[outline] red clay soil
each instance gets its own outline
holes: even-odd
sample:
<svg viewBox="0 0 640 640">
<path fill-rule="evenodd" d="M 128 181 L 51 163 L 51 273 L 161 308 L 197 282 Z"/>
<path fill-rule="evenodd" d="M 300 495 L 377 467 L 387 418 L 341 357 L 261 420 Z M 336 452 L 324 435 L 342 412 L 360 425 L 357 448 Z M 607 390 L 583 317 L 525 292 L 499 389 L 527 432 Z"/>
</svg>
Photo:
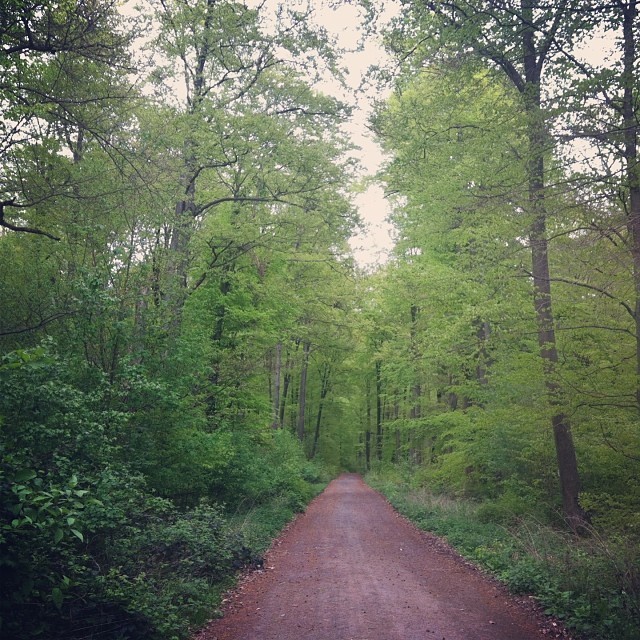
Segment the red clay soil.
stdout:
<svg viewBox="0 0 640 640">
<path fill-rule="evenodd" d="M 194 640 L 537 640 L 541 638 L 568 637 L 558 625 L 544 618 L 526 599 L 518 600 L 462 559 L 438 538 L 420 531 L 396 513 L 384 498 L 365 484 L 358 475 L 344 474 L 330 484 L 289 527 L 266 555 L 264 569 L 250 573 L 226 600 L 223 618 L 213 621 Z"/>
</svg>

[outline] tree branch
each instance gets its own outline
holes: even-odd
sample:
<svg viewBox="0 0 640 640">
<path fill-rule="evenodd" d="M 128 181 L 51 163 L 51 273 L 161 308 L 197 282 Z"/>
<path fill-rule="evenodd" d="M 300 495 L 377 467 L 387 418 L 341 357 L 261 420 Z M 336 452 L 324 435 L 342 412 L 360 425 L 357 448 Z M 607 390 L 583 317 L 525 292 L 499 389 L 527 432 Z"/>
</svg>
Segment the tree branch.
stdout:
<svg viewBox="0 0 640 640">
<path fill-rule="evenodd" d="M 580 287 L 595 291 L 613 300 L 622 306 L 635 321 L 635 312 L 628 303 L 618 298 L 604 289 L 591 284 L 558 277 L 549 278 L 549 282 L 558 282 Z M 527 276 L 532 277 L 531 272 L 526 272 Z"/>
<path fill-rule="evenodd" d="M 56 241 L 60 241 L 61 238 L 43 230 L 32 227 L 15 225 L 9 222 L 5 218 L 5 206 L 15 206 L 15 198 L 13 199 L 0 202 L 0 226 L 16 232 L 27 233 L 44 236 Z"/>
<path fill-rule="evenodd" d="M 69 311 L 65 312 L 60 312 L 42 320 L 41 322 L 33 326 L 20 329 L 16 329 L 5 331 L 0 331 L 0 336 L 16 335 L 35 331 L 42 328 L 52 322 L 59 319 L 70 316 L 75 315 L 78 311 Z"/>
</svg>

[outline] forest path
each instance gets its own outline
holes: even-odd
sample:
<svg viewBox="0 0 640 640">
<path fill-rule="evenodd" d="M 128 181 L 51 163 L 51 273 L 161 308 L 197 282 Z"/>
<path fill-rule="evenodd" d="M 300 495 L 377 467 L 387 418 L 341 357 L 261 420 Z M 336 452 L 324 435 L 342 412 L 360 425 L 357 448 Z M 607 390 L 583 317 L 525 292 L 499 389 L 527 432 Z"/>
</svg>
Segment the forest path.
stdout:
<svg viewBox="0 0 640 640">
<path fill-rule="evenodd" d="M 540 627 L 540 619 L 463 561 L 437 538 L 421 532 L 396 513 L 381 495 L 370 488 L 356 474 L 343 474 L 329 485 L 290 526 L 267 554 L 264 571 L 251 573 L 229 598 L 223 618 L 214 621 L 196 637 L 200 640 L 529 640 L 553 637 L 553 633 Z"/>
</svg>

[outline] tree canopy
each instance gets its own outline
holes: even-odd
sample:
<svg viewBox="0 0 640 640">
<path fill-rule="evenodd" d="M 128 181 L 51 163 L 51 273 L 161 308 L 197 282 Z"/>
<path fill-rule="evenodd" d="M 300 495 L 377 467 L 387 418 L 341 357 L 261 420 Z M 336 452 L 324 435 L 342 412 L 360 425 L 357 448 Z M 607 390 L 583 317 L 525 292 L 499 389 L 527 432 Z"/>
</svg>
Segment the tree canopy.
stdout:
<svg viewBox="0 0 640 640">
<path fill-rule="evenodd" d="M 344 129 L 358 101 L 318 89 L 342 82 L 340 52 L 313 14 L 342 4 L 153 0 L 137 11 L 107 0 L 31 1 L 0 2 L 0 453 L 0 595 L 0 633 L 23 638 L 183 638 L 210 616 L 223 583 L 234 570 L 257 561 L 268 540 L 333 475 L 342 470 L 401 477 L 404 485 L 476 502 L 485 518 L 504 526 L 533 519 L 568 535 L 606 539 L 616 551 L 635 547 L 640 533 L 640 176 L 638 168 L 638 14 L 635 0 L 543 3 L 530 1 L 400 2 L 396 18 L 378 28 L 390 61 L 387 90 L 375 101 L 367 124 L 386 156 L 374 180 L 384 187 L 397 240 L 389 261 L 372 269 L 357 265 L 348 242 L 363 223 L 353 200 L 363 183 L 357 152 Z M 637 553 L 618 577 L 615 615 L 593 608 L 584 619 L 623 638 L 637 616 Z M 372 38 L 378 6 L 361 2 L 362 34 Z M 584 53 L 597 37 L 609 44 L 609 58 L 592 59 Z M 369 79 L 385 75 L 378 64 Z"/>
</svg>

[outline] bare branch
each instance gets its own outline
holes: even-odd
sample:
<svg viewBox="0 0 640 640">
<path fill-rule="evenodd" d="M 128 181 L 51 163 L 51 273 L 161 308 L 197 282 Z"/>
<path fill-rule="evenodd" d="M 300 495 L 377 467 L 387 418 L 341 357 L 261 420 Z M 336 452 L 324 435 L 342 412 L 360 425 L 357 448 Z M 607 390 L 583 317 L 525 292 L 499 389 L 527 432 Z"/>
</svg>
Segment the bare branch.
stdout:
<svg viewBox="0 0 640 640">
<path fill-rule="evenodd" d="M 68 317 L 76 314 L 78 311 L 69 311 L 65 312 L 60 312 L 46 318 L 36 325 L 24 328 L 5 331 L 0 331 L 0 336 L 16 335 L 31 332 L 40 329 L 53 322 L 62 318 Z"/>
<path fill-rule="evenodd" d="M 55 236 L 52 234 L 43 230 L 32 227 L 15 225 L 9 222 L 5 218 L 5 206 L 15 206 L 15 199 L 6 201 L 0 202 L 0 226 L 8 229 L 12 231 L 40 235 L 44 236 L 56 241 L 60 241 L 60 237 Z"/>
</svg>

